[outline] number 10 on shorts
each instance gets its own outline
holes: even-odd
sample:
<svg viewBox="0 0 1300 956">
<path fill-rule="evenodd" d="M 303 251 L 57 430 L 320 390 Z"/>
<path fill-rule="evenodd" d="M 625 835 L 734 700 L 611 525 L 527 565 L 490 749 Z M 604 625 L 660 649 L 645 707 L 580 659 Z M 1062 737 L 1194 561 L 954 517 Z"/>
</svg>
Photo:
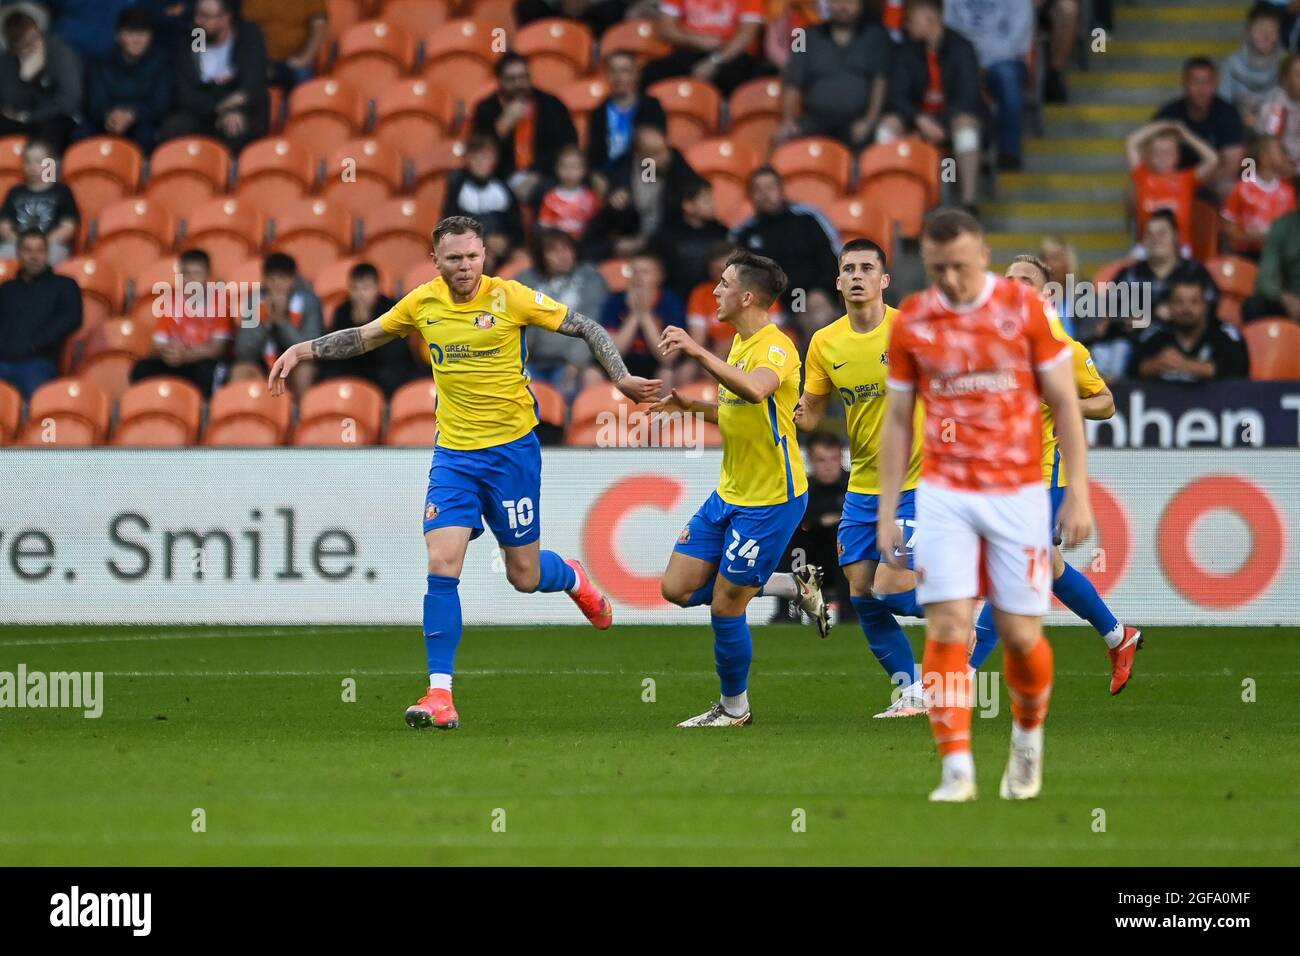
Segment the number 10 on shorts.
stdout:
<svg viewBox="0 0 1300 956">
<path fill-rule="evenodd" d="M 528 496 L 517 500 L 503 500 L 501 504 L 506 513 L 510 529 L 525 528 L 532 524 L 535 516 L 533 501 Z"/>
</svg>

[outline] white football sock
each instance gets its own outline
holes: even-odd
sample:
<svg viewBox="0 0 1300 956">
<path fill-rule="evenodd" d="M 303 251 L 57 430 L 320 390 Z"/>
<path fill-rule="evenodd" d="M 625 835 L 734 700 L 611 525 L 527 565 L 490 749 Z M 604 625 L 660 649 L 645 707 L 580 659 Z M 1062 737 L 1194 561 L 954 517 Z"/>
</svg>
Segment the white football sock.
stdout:
<svg viewBox="0 0 1300 956">
<path fill-rule="evenodd" d="M 450 692 L 452 687 L 452 675 L 443 673 L 431 673 L 429 676 L 429 688 L 445 690 Z"/>
<path fill-rule="evenodd" d="M 570 566 L 574 576 L 574 582 L 570 587 L 566 588 L 566 593 L 571 594 L 575 594 L 580 590 L 581 584 L 581 578 L 576 569 Z"/>
<path fill-rule="evenodd" d="M 942 756 L 942 772 L 945 779 L 958 776 L 973 779 L 974 775 L 973 754 L 969 751 L 959 751 Z"/>
<path fill-rule="evenodd" d="M 1026 748 L 1041 752 L 1043 745 L 1043 728 L 1042 724 L 1032 729 L 1024 729 L 1013 721 L 1012 732 L 1012 743 L 1015 748 Z"/>
<path fill-rule="evenodd" d="M 773 596 L 785 599 L 797 599 L 799 595 L 799 587 L 792 573 L 776 573 L 771 576 L 761 589 L 758 596 Z"/>
<path fill-rule="evenodd" d="M 1124 628 L 1121 622 L 1117 622 L 1115 626 L 1110 632 L 1102 636 L 1109 648 L 1113 649 L 1119 646 L 1122 642 L 1124 638 Z"/>
<path fill-rule="evenodd" d="M 721 700 L 724 710 L 730 715 L 734 717 L 743 716 L 749 709 L 747 691 L 734 696 L 722 695 Z"/>
</svg>

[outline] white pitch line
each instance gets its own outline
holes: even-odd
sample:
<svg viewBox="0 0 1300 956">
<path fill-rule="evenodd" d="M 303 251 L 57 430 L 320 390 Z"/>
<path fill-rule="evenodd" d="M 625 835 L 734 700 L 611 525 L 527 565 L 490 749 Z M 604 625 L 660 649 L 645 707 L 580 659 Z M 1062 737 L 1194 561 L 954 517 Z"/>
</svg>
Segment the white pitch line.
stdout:
<svg viewBox="0 0 1300 956">
<path fill-rule="evenodd" d="M 78 644 L 127 643 L 159 641 L 214 639 L 228 637 L 269 635 L 276 636 L 311 633 L 295 629 L 250 627 L 246 628 L 197 631 L 190 630 L 155 634 L 109 634 L 51 638 L 39 638 L 8 640 L 0 640 L 0 647 L 74 645 Z"/>
<path fill-rule="evenodd" d="M 404 677 L 417 673 L 416 669 L 390 670 L 340 668 L 335 670 L 246 670 L 166 671 L 155 670 L 133 671 L 102 671 L 106 677 L 173 678 L 306 677 Z M 457 676 L 494 677 L 585 676 L 600 677 L 633 677 L 640 679 L 649 676 L 693 677 L 716 675 L 714 670 L 674 670 L 667 672 L 650 670 L 574 669 L 470 669 L 457 670 Z M 859 672 L 816 670 L 771 670 L 757 667 L 755 674 L 760 677 L 812 678 L 820 677 L 861 678 L 867 676 Z M 1142 671 L 1139 676 L 1158 678 L 1232 678 L 1237 675 L 1218 672 L 1164 672 Z M 1105 670 L 1083 672 L 1057 671 L 1056 677 L 1085 678 L 1105 676 Z M 1270 671 L 1263 674 L 1270 677 L 1300 677 L 1300 671 Z"/>
</svg>

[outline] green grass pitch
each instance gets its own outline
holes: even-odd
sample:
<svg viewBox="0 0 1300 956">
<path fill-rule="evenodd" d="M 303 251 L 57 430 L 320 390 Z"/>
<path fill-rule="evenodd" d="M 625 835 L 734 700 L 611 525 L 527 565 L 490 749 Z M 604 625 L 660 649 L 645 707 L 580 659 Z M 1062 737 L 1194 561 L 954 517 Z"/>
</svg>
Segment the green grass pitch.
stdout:
<svg viewBox="0 0 1300 956">
<path fill-rule="evenodd" d="M 1300 724 L 1300 629 L 1150 629 L 1130 689 L 1111 699 L 1102 643 L 1083 627 L 1052 631 L 1058 672 L 1048 728 L 1044 795 L 1034 803 L 1014 804 L 997 799 L 1011 720 L 1004 684 L 998 717 L 973 721 L 980 799 L 972 805 L 932 806 L 924 798 L 939 776 L 927 721 L 870 719 L 887 700 L 888 686 L 857 628 L 842 626 L 825 643 L 800 627 L 755 627 L 754 725 L 732 730 L 676 730 L 674 723 L 705 709 L 716 693 L 709 631 L 702 628 L 469 628 L 461 647 L 456 692 L 461 730 L 416 732 L 403 725 L 402 712 L 422 691 L 423 642 L 414 628 L 0 628 L 0 669 L 104 671 L 105 710 L 97 721 L 68 710 L 0 709 L 0 862 L 11 864 L 939 864 L 1224 865 L 1295 864 L 1300 858 L 1296 729 Z M 1242 702 L 1244 679 L 1256 681 L 1256 702 Z M 356 679 L 356 702 L 342 700 L 347 677 Z M 206 831 L 193 832 L 193 810 L 204 810 Z M 644 702 L 646 677 L 654 680 L 654 702 Z"/>
</svg>

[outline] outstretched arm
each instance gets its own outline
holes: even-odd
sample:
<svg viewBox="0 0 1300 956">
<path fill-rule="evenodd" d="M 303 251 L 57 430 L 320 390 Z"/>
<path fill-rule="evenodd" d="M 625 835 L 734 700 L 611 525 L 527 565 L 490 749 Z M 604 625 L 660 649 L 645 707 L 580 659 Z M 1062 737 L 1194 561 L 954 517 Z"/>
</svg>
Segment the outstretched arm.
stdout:
<svg viewBox="0 0 1300 956">
<path fill-rule="evenodd" d="M 652 380 L 630 375 L 616 345 L 603 327 L 593 320 L 577 312 L 570 311 L 556 330 L 560 334 L 585 340 L 593 355 L 619 390 L 628 397 L 639 403 L 657 400 L 663 385 L 661 380 Z"/>
<path fill-rule="evenodd" d="M 363 326 L 340 330 L 291 346 L 274 363 L 268 377 L 268 387 L 272 395 L 280 394 L 289 375 L 300 362 L 311 360 L 340 360 L 358 356 L 388 343 L 398 337 L 383 328 L 380 320 L 376 319 Z"/>
</svg>

